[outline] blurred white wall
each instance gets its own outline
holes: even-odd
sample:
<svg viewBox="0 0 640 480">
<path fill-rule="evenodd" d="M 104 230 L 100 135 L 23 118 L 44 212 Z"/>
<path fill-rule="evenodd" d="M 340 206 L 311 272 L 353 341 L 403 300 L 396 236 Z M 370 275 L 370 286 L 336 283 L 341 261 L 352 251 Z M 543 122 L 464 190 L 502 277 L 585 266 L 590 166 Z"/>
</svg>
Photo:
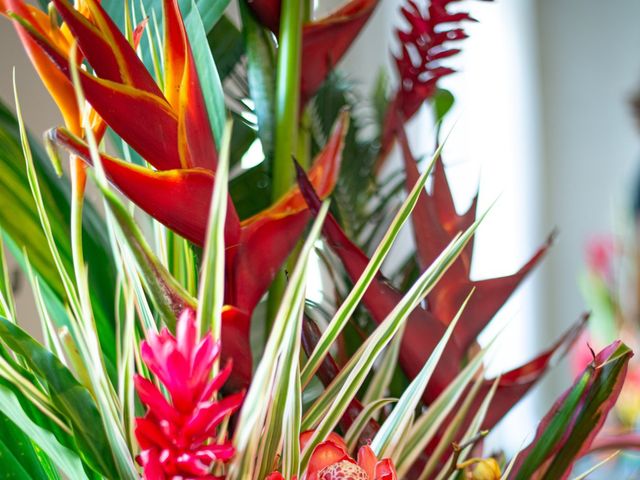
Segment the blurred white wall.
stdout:
<svg viewBox="0 0 640 480">
<path fill-rule="evenodd" d="M 619 212 L 626 207 L 631 190 L 640 172 L 640 136 L 636 129 L 628 104 L 629 96 L 640 88 L 640 3 L 636 0 L 618 0 L 606 2 L 594 0 L 543 0 L 537 2 L 542 110 L 542 131 L 544 187 L 542 194 L 545 223 L 559 227 L 561 237 L 546 265 L 545 276 L 546 317 L 544 321 L 545 329 L 538 333 L 538 338 L 557 334 L 585 308 L 576 283 L 576 278 L 583 266 L 585 241 L 594 233 L 610 231 Z M 559 389 L 560 378 L 556 375 L 551 392 Z"/>
</svg>

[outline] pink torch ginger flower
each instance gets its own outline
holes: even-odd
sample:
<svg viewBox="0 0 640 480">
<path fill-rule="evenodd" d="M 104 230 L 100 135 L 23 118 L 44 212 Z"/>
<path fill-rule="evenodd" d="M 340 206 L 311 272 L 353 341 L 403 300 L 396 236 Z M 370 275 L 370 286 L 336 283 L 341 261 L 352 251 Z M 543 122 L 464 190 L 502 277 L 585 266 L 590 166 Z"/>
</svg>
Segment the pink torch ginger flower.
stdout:
<svg viewBox="0 0 640 480">
<path fill-rule="evenodd" d="M 211 370 L 220 353 L 220 342 L 215 342 L 210 333 L 199 339 L 193 310 L 184 310 L 177 323 L 175 337 L 165 328 L 159 333 L 150 334 L 141 344 L 141 358 L 168 393 L 168 400 L 153 382 L 139 375 L 135 376 L 135 386 L 141 401 L 147 408 L 146 416 L 136 419 L 135 434 L 141 450 L 137 460 L 143 467 L 145 480 L 209 479 L 219 479 L 210 472 L 216 462 L 225 463 L 231 459 L 235 449 L 229 441 L 217 442 L 217 426 L 238 409 L 244 397 L 242 392 L 216 401 L 216 394 L 231 374 L 231 362 L 214 377 Z"/>
<path fill-rule="evenodd" d="M 300 480 L 397 480 L 397 475 L 393 462 L 389 459 L 378 460 L 372 449 L 368 446 L 361 447 L 358 452 L 357 459 L 353 459 L 348 453 L 347 447 L 343 439 L 335 433 L 331 433 L 326 440 L 318 445 L 313 452 L 308 466 Z M 308 431 L 301 434 L 300 442 L 302 450 L 314 432 Z M 278 472 L 268 475 L 267 480 L 287 480 Z"/>
</svg>

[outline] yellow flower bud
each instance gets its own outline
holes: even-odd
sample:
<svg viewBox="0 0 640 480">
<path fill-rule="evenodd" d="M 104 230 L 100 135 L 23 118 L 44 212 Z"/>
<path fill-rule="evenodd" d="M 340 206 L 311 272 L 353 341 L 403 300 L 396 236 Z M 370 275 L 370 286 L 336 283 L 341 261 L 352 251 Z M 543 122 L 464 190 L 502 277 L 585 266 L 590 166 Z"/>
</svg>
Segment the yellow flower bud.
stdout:
<svg viewBox="0 0 640 480">
<path fill-rule="evenodd" d="M 499 465 L 497 461 L 492 458 L 479 460 L 473 467 L 471 473 L 471 480 L 500 480 L 501 476 L 501 470 Z"/>
</svg>

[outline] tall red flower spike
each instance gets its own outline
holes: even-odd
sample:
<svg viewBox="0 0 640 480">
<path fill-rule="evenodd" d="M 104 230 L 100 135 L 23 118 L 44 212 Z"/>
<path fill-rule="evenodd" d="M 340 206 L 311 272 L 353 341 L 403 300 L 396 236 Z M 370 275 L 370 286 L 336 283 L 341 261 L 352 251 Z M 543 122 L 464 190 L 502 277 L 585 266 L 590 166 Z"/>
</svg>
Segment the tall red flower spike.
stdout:
<svg viewBox="0 0 640 480">
<path fill-rule="evenodd" d="M 301 102 L 303 106 L 315 94 L 326 78 L 352 44 L 378 5 L 379 0 L 350 0 L 347 4 L 322 19 L 309 22 L 303 26 L 302 39 Z M 279 29 L 281 6 L 281 0 L 255 0 L 248 3 L 258 19 L 268 28 L 275 32 Z"/>
<path fill-rule="evenodd" d="M 217 400 L 216 395 L 231 373 L 231 361 L 216 375 L 212 377 L 212 368 L 220 353 L 220 342 L 215 342 L 210 334 L 199 338 L 193 310 L 185 310 L 178 319 L 175 337 L 166 328 L 159 333 L 152 333 L 141 344 L 141 358 L 158 381 L 168 391 L 168 399 L 163 395 L 155 383 L 139 375 L 135 376 L 135 386 L 141 401 L 147 408 L 146 416 L 136 419 L 135 434 L 141 450 L 137 460 L 143 467 L 145 480 L 158 480 L 184 478 L 213 480 L 217 478 L 210 472 L 216 462 L 227 463 L 234 455 L 234 447 L 229 440 L 218 441 L 217 427 L 240 407 L 244 397 L 242 392 Z"/>
<path fill-rule="evenodd" d="M 503 374 L 495 394 L 494 401 L 482 428 L 491 428 L 546 372 L 554 359 L 576 340 L 584 326 L 584 319 L 570 330 L 551 348 L 523 366 Z M 431 294 L 427 300 L 428 308 L 418 307 L 410 314 L 400 350 L 400 364 L 411 379 L 418 373 L 441 338 L 453 317 L 439 317 L 441 310 L 437 312 L 431 309 Z M 425 403 L 430 405 L 460 371 L 469 352 L 468 329 L 464 329 L 461 317 L 458 328 L 454 332 L 423 396 Z M 370 260 L 346 235 L 333 216 L 328 216 L 323 228 L 324 235 L 332 249 L 341 260 L 349 277 L 355 282 L 361 275 Z M 374 321 L 381 323 L 403 296 L 379 273 L 365 293 L 363 301 Z M 470 301 L 465 310 L 469 322 L 475 328 L 481 324 L 483 329 L 491 320 L 492 316 L 486 317 L 486 310 L 482 304 L 477 307 Z M 302 170 L 298 168 L 298 181 L 312 212 L 318 212 L 320 201 Z M 509 282 L 508 287 L 487 290 L 485 294 L 506 300 L 515 288 Z M 423 218 L 417 217 L 414 222 L 426 222 L 434 230 L 443 229 L 432 217 Z M 460 282 L 467 282 L 467 295 L 471 288 L 467 277 L 460 277 Z M 458 304 L 448 306 L 455 313 L 462 303 L 463 298 Z M 489 389 L 494 379 L 485 380 L 485 388 Z M 496 303 L 496 298 L 488 298 L 489 302 Z M 412 215 L 419 215 L 420 210 L 416 209 Z M 519 275 L 518 282 L 524 277 L 524 273 Z M 422 241 L 434 241 L 428 237 Z"/>
<path fill-rule="evenodd" d="M 466 39 L 467 35 L 461 25 L 464 21 L 475 21 L 467 12 L 450 12 L 447 7 L 460 0 L 431 0 L 425 12 L 420 8 L 415 0 L 406 0 L 406 5 L 400 8 L 409 28 L 397 30 L 397 36 L 400 43 L 400 52 L 395 58 L 399 78 L 398 87 L 387 109 L 382 136 L 381 149 L 383 153 L 388 151 L 396 134 L 396 129 L 401 126 L 417 112 L 423 103 L 436 93 L 438 80 L 455 72 L 455 70 L 443 64 L 443 60 L 459 53 L 460 48 L 451 48 L 451 44 Z"/>
<path fill-rule="evenodd" d="M 397 480 L 397 475 L 393 462 L 389 459 L 378 460 L 371 448 L 366 445 L 361 447 L 358 451 L 356 460 L 349 455 L 345 441 L 337 434 L 331 433 L 324 442 L 320 443 L 315 449 L 310 459 L 307 469 L 301 477 L 302 480 Z M 308 431 L 301 434 L 300 439 L 300 448 L 303 449 L 315 431 Z M 275 472 L 268 476 L 266 480 L 287 480 L 279 473 Z"/>
<path fill-rule="evenodd" d="M 90 15 L 84 16 L 66 0 L 53 0 L 56 8 L 77 41 L 81 52 L 94 69 L 96 77 L 83 69 L 78 70 L 87 100 L 104 121 L 155 169 L 141 167 L 104 154 L 101 158 L 106 174 L 119 190 L 151 216 L 194 243 L 202 245 L 205 237 L 217 158 L 217 152 L 187 36 L 176 0 L 164 0 L 166 45 L 165 60 L 165 90 L 161 90 L 127 41 L 96 0 L 85 0 Z M 228 202 L 225 227 L 226 259 L 226 303 L 235 307 L 235 316 L 245 320 L 233 323 L 237 337 L 226 336 L 238 352 L 243 345 L 248 348 L 248 321 L 253 310 L 301 235 L 310 216 L 307 206 L 296 185 L 269 209 L 241 222 L 232 201 Z M 348 127 L 347 112 L 341 114 L 325 147 L 315 160 L 309 172 L 312 183 L 322 197 L 329 195 L 337 179 L 345 133 Z M 14 16 L 19 31 L 27 37 L 33 50 L 51 63 L 67 86 L 71 74 L 68 53 L 56 44 L 26 17 Z M 86 143 L 70 131 L 60 128 L 49 132 L 49 139 L 90 163 L 92 159 Z"/>
</svg>

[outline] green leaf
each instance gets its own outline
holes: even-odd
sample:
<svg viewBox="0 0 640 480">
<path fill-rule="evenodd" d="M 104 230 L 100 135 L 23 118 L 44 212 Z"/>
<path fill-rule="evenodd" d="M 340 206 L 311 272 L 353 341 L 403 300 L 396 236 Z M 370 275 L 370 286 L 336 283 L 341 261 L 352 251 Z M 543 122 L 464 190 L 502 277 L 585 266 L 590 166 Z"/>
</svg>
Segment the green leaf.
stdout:
<svg viewBox="0 0 640 480">
<path fill-rule="evenodd" d="M 307 444 L 303 453 L 302 468 L 306 468 L 314 449 L 333 429 L 360 388 L 381 352 L 398 332 L 411 313 L 424 298 L 460 254 L 474 234 L 479 224 L 483 220 L 484 215 L 461 235 L 456 236 L 440 255 L 403 297 L 385 319 L 365 341 L 361 347 L 350 359 L 330 385 L 307 412 L 303 421 L 303 430 L 315 428 L 315 432 Z"/>
<path fill-rule="evenodd" d="M 46 239 L 42 230 L 36 207 L 31 194 L 24 164 L 24 157 L 20 143 L 16 120 L 4 105 L 0 106 L 0 224 L 4 230 L 20 247 L 24 246 L 29 253 L 33 266 L 56 292 L 60 296 L 64 296 L 64 291 L 48 248 Z M 48 188 L 50 184 L 62 183 L 55 175 L 42 149 L 34 147 L 33 153 L 38 165 L 43 184 L 43 195 L 51 206 L 50 211 L 53 229 L 56 233 L 61 247 L 66 247 L 65 262 L 70 269 L 70 248 L 64 232 L 69 226 L 65 213 L 70 205 L 69 201 L 68 190 L 57 189 L 52 190 Z"/>
<path fill-rule="evenodd" d="M 377 411 L 386 406 L 397 401 L 395 398 L 378 398 L 366 404 L 347 431 L 344 438 L 349 451 L 354 451 L 361 434 L 367 424 L 374 416 Z M 384 365 L 383 361 L 380 365 Z"/>
<path fill-rule="evenodd" d="M 188 15 L 193 7 L 197 5 L 197 10 L 202 19 L 203 24 L 206 32 L 210 31 L 223 15 L 225 10 L 229 4 L 231 0 L 198 0 L 195 3 L 190 0 L 178 0 L 179 6 L 184 18 Z M 124 33 L 125 17 L 125 10 L 123 2 L 105 2 L 104 7 L 109 15 Z M 159 20 L 162 18 L 162 2 L 155 0 L 142 0 L 138 3 L 143 7 L 145 12 L 151 17 L 155 14 Z M 151 65 L 145 57 L 145 64 L 149 68 Z M 144 52 L 146 48 L 144 44 L 141 44 L 141 50 Z"/>
<path fill-rule="evenodd" d="M 210 123 L 217 145 L 221 145 L 226 118 L 226 110 L 221 80 L 207 40 L 207 31 L 194 0 L 192 0 L 190 9 L 186 12 L 182 10 L 185 28 L 190 42 L 197 71 Z M 223 6 L 220 16 L 229 0 L 217 1 L 210 2 L 219 7 Z"/>
<path fill-rule="evenodd" d="M 31 420 L 22 407 L 19 401 L 10 389 L 0 384 L 0 410 L 32 440 L 36 444 L 44 451 L 53 462 L 68 478 L 81 480 L 90 478 L 85 474 L 83 465 L 76 453 L 61 445 L 52 433 L 42 428 Z M 21 462 L 26 461 L 22 457 Z M 24 451 L 29 451 L 26 447 Z"/>
<path fill-rule="evenodd" d="M 215 342 L 220 339 L 221 331 L 221 321 L 225 290 L 225 249 L 224 234 L 228 195 L 227 185 L 229 162 L 229 153 L 232 124 L 229 120 L 226 126 L 222 144 L 212 192 L 211 205 L 209 214 L 202 268 L 200 287 L 198 297 L 197 323 L 201 334 L 211 333 Z"/>
<path fill-rule="evenodd" d="M 95 470 L 108 477 L 113 477 L 116 470 L 109 444 L 104 429 L 100 414 L 90 394 L 85 387 L 79 384 L 71 372 L 52 354 L 16 325 L 0 316 L 0 337 L 8 347 L 19 355 L 41 380 L 47 384 L 51 400 L 56 407 L 69 421 L 79 447 L 85 459 Z"/>
<path fill-rule="evenodd" d="M 378 399 L 383 397 L 386 393 L 390 385 L 397 367 L 404 329 L 392 340 L 380 363 L 380 368 L 377 369 L 368 385 L 365 393 L 362 399 L 363 403 L 368 404 Z"/>
<path fill-rule="evenodd" d="M 302 372 L 302 384 L 307 385 L 313 376 L 334 343 L 346 325 L 374 278 L 404 225 L 410 216 L 424 188 L 432 168 L 441 152 L 442 146 L 435 153 L 428 167 L 416 183 L 396 215 L 364 271 L 340 307 L 323 333 L 314 350 L 310 356 Z"/>
<path fill-rule="evenodd" d="M 4 245 L 2 240 L 2 236 L 0 233 L 0 315 L 10 318 L 15 320 L 16 317 L 15 302 L 12 290 L 12 286 L 9 269 L 6 260 Z"/>
<path fill-rule="evenodd" d="M 241 32 L 231 20 L 227 16 L 223 15 L 208 34 L 207 39 L 222 81 L 232 72 L 244 54 L 245 50 Z"/>
<path fill-rule="evenodd" d="M 438 397 L 414 422 L 412 427 L 407 434 L 407 439 L 403 446 L 403 450 L 396 462 L 396 466 L 400 479 L 407 472 L 441 428 L 444 421 L 456 405 L 469 384 L 477 373 L 482 367 L 484 358 L 488 351 L 489 345 L 474 356 L 464 368 Z"/>
<path fill-rule="evenodd" d="M 52 301 L 66 302 L 66 294 L 42 228 L 36 205 L 32 196 L 25 165 L 25 159 L 20 143 L 20 135 L 17 120 L 4 104 L 0 103 L 0 229 L 10 251 L 22 269 L 26 272 L 25 250 L 34 270 L 46 285 Z M 115 348 L 113 318 L 113 299 L 116 274 L 104 221 L 90 203 L 86 201 L 83 218 L 83 248 L 88 258 L 100 260 L 90 263 L 89 278 L 92 304 L 99 334 L 101 348 L 108 362 L 110 373 L 114 379 Z M 38 180 L 40 192 L 45 203 L 54 241 L 66 271 L 72 271 L 69 234 L 70 228 L 70 191 L 67 177 L 57 176 L 43 149 L 34 141 L 30 140 L 31 153 Z"/>
<path fill-rule="evenodd" d="M 39 455 L 30 439 L 4 414 L 0 412 L 0 465 L 2 465 L 5 477 L 14 478 L 41 479 L 48 479 L 47 475 L 41 461 L 49 461 L 43 454 Z M 18 458 L 20 459 L 19 468 L 15 465 Z M 26 477 L 21 476 L 24 471 L 28 474 Z"/>
<path fill-rule="evenodd" d="M 457 323 L 469 300 L 472 293 L 466 298 L 463 304 L 434 349 L 418 374 L 413 380 L 400 398 L 394 409 L 382 425 L 372 442 L 371 447 L 379 458 L 389 457 L 395 450 L 411 424 L 414 413 L 420 402 L 423 394 L 449 340 Z"/>
<path fill-rule="evenodd" d="M 264 162 L 245 171 L 230 182 L 229 190 L 235 206 L 241 219 L 245 219 L 250 217 L 267 208 L 271 205 L 271 178 L 266 163 L 268 162 Z"/>
<path fill-rule="evenodd" d="M 478 394 L 480 388 L 484 380 L 481 374 L 472 385 L 459 408 L 455 412 L 453 417 L 444 427 L 441 437 L 438 442 L 417 480 L 426 480 L 432 478 L 443 454 L 448 450 L 462 424 L 468 415 L 473 402 Z"/>
<path fill-rule="evenodd" d="M 621 341 L 616 341 L 599 353 L 576 381 L 574 385 L 563 394 L 540 423 L 533 442 L 521 455 L 517 466 L 515 480 L 524 480 L 534 477 L 547 479 L 566 478 L 576 460 L 587 451 L 594 438 L 603 425 L 609 411 L 615 404 L 625 378 L 629 360 L 634 353 Z"/>
<path fill-rule="evenodd" d="M 243 0 L 240 5 L 243 28 L 243 37 L 247 54 L 247 75 L 251 99 L 255 105 L 254 109 L 257 117 L 258 135 L 262 144 L 262 148 L 266 158 L 273 159 L 274 151 L 275 105 L 276 76 L 275 71 L 275 47 L 272 34 L 258 23 Z"/>
<path fill-rule="evenodd" d="M 451 109 L 455 102 L 455 98 L 449 90 L 445 89 L 439 88 L 433 98 L 433 105 L 435 120 L 437 124 L 441 123 L 444 118 Z"/>
<path fill-rule="evenodd" d="M 172 328 L 175 323 L 176 315 L 186 306 L 196 309 L 196 302 L 170 274 L 153 253 L 136 223 L 118 197 L 102 183 L 98 182 L 98 187 L 100 188 L 107 205 L 120 230 L 117 238 L 131 253 L 131 260 L 135 262 L 146 289 L 165 322 Z"/>
<path fill-rule="evenodd" d="M 278 421 L 282 417 L 290 387 L 291 369 L 296 369 L 298 364 L 297 357 L 292 356 L 292 352 L 300 347 L 300 333 L 308 266 L 308 260 L 328 210 L 328 203 L 325 202 L 313 225 L 312 229 L 303 246 L 279 307 L 264 351 L 255 373 L 240 413 L 234 439 L 236 455 L 230 468 L 229 480 L 254 478 L 256 471 L 260 469 L 262 460 L 272 462 L 275 457 L 267 455 L 261 456 L 258 452 L 271 451 L 278 446 L 283 435 L 283 423 Z M 258 430 L 262 435 L 255 435 Z M 296 422 L 292 416 L 291 421 Z"/>
<path fill-rule="evenodd" d="M 5 443 L 5 437 L 0 437 L 0 463 L 2 466 L 2 479 L 33 480 L 32 476 L 15 456 Z M 44 477 L 35 477 L 39 479 Z"/>
<path fill-rule="evenodd" d="M 257 139 L 257 132 L 254 126 L 244 118 L 235 112 L 230 112 L 233 120 L 233 132 L 231 141 L 230 162 L 230 166 L 233 167 L 237 165 L 247 153 L 249 149 Z"/>
</svg>

